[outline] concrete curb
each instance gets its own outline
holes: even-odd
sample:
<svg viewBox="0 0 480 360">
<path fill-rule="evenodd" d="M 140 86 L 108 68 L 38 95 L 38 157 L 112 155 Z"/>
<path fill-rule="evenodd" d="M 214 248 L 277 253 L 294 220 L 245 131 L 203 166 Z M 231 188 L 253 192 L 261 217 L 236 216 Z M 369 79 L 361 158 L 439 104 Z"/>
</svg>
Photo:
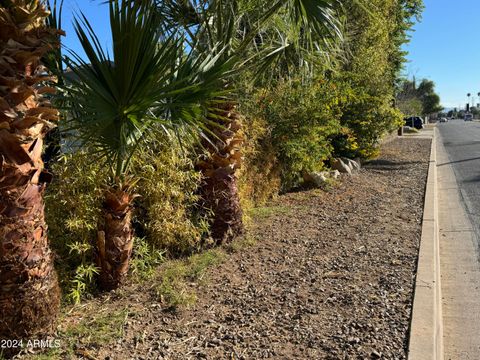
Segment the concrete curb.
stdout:
<svg viewBox="0 0 480 360">
<path fill-rule="evenodd" d="M 440 263 L 438 217 L 436 143 L 436 128 L 433 135 L 425 197 L 424 211 L 422 225 L 422 231 L 415 285 L 408 353 L 408 360 L 443 360 L 443 329 L 440 274 Z"/>
</svg>

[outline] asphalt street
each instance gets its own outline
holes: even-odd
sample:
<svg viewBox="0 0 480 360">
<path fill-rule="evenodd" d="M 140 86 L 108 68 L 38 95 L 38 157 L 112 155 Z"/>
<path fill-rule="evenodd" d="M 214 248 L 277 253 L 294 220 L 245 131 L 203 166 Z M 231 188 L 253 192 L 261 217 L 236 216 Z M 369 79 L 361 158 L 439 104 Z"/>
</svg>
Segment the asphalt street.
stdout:
<svg viewBox="0 0 480 360">
<path fill-rule="evenodd" d="M 477 248 L 480 248 L 478 241 L 480 238 L 480 122 L 457 120 L 451 120 L 446 123 L 438 123 L 437 128 L 441 135 L 440 139 L 443 143 L 448 154 L 449 162 L 453 167 L 456 179 L 461 193 L 461 197 L 466 210 L 470 217 L 475 229 L 477 241 Z M 438 163 L 439 167 L 446 164 Z"/>
</svg>

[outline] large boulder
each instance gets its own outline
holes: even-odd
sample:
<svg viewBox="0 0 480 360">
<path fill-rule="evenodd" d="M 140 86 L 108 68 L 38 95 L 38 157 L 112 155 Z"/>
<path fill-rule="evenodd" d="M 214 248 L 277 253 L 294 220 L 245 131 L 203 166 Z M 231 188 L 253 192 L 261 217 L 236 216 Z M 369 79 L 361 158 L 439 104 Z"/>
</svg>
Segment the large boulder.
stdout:
<svg viewBox="0 0 480 360">
<path fill-rule="evenodd" d="M 324 171 L 320 172 L 309 172 L 311 173 L 304 172 L 303 174 L 303 178 L 306 183 L 314 185 L 317 187 L 321 187 L 326 183 L 328 182 L 329 173 L 327 171 Z"/>
<path fill-rule="evenodd" d="M 339 159 L 345 164 L 345 165 L 349 167 L 352 172 L 353 170 L 353 168 L 350 162 L 350 159 L 343 157 Z"/>
<path fill-rule="evenodd" d="M 350 175 L 351 175 L 352 171 L 349 165 L 347 164 L 339 158 L 335 158 L 337 159 L 334 159 L 332 165 L 332 169 L 335 170 L 339 171 L 341 173 L 346 173 Z"/>
<path fill-rule="evenodd" d="M 360 170 L 360 166 L 359 162 L 356 161 L 348 158 L 341 158 L 342 161 L 349 166 L 352 171 L 356 171 Z"/>
<path fill-rule="evenodd" d="M 352 171 L 356 171 L 360 170 L 360 162 L 358 161 L 347 158 L 342 158 L 344 157 L 340 158 L 350 169 Z"/>
<path fill-rule="evenodd" d="M 359 169 L 361 169 L 362 164 L 361 160 L 362 159 L 358 157 L 353 160 L 358 164 Z"/>
<path fill-rule="evenodd" d="M 337 170 L 333 170 L 329 172 L 329 176 L 333 179 L 338 179 L 340 175 L 340 172 Z"/>
</svg>

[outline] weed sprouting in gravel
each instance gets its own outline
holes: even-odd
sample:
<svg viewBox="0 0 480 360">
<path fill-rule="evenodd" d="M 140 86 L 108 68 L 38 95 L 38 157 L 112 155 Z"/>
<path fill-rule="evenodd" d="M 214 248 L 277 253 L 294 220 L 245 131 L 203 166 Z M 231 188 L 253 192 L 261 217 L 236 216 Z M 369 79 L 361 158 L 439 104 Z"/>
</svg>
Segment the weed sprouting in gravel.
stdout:
<svg viewBox="0 0 480 360">
<path fill-rule="evenodd" d="M 208 281 L 205 277 L 206 272 L 209 268 L 222 262 L 225 258 L 225 253 L 218 249 L 214 249 L 197 254 L 191 256 L 184 260 L 174 260 L 168 263 L 161 273 L 161 282 L 156 288 L 156 292 L 161 302 L 170 309 L 175 310 L 180 307 L 188 307 L 194 304 L 196 300 L 196 294 L 191 288 L 191 283 L 200 282 L 204 283 Z"/>
</svg>

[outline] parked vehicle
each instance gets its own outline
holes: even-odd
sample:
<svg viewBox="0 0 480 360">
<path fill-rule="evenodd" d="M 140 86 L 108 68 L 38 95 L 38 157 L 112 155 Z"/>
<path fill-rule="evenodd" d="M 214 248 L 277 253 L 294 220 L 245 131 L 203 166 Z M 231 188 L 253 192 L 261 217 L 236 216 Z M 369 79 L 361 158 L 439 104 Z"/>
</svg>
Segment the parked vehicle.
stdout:
<svg viewBox="0 0 480 360">
<path fill-rule="evenodd" d="M 404 119 L 405 121 L 405 125 L 408 126 L 418 129 L 423 129 L 423 119 L 420 117 L 417 116 L 413 117 L 409 117 Z"/>
<path fill-rule="evenodd" d="M 443 117 L 444 118 L 440 118 L 439 122 L 442 123 L 444 123 L 448 122 L 448 119 Z"/>
<path fill-rule="evenodd" d="M 466 113 L 464 116 L 464 121 L 473 121 L 473 115 L 469 113 Z"/>
</svg>

